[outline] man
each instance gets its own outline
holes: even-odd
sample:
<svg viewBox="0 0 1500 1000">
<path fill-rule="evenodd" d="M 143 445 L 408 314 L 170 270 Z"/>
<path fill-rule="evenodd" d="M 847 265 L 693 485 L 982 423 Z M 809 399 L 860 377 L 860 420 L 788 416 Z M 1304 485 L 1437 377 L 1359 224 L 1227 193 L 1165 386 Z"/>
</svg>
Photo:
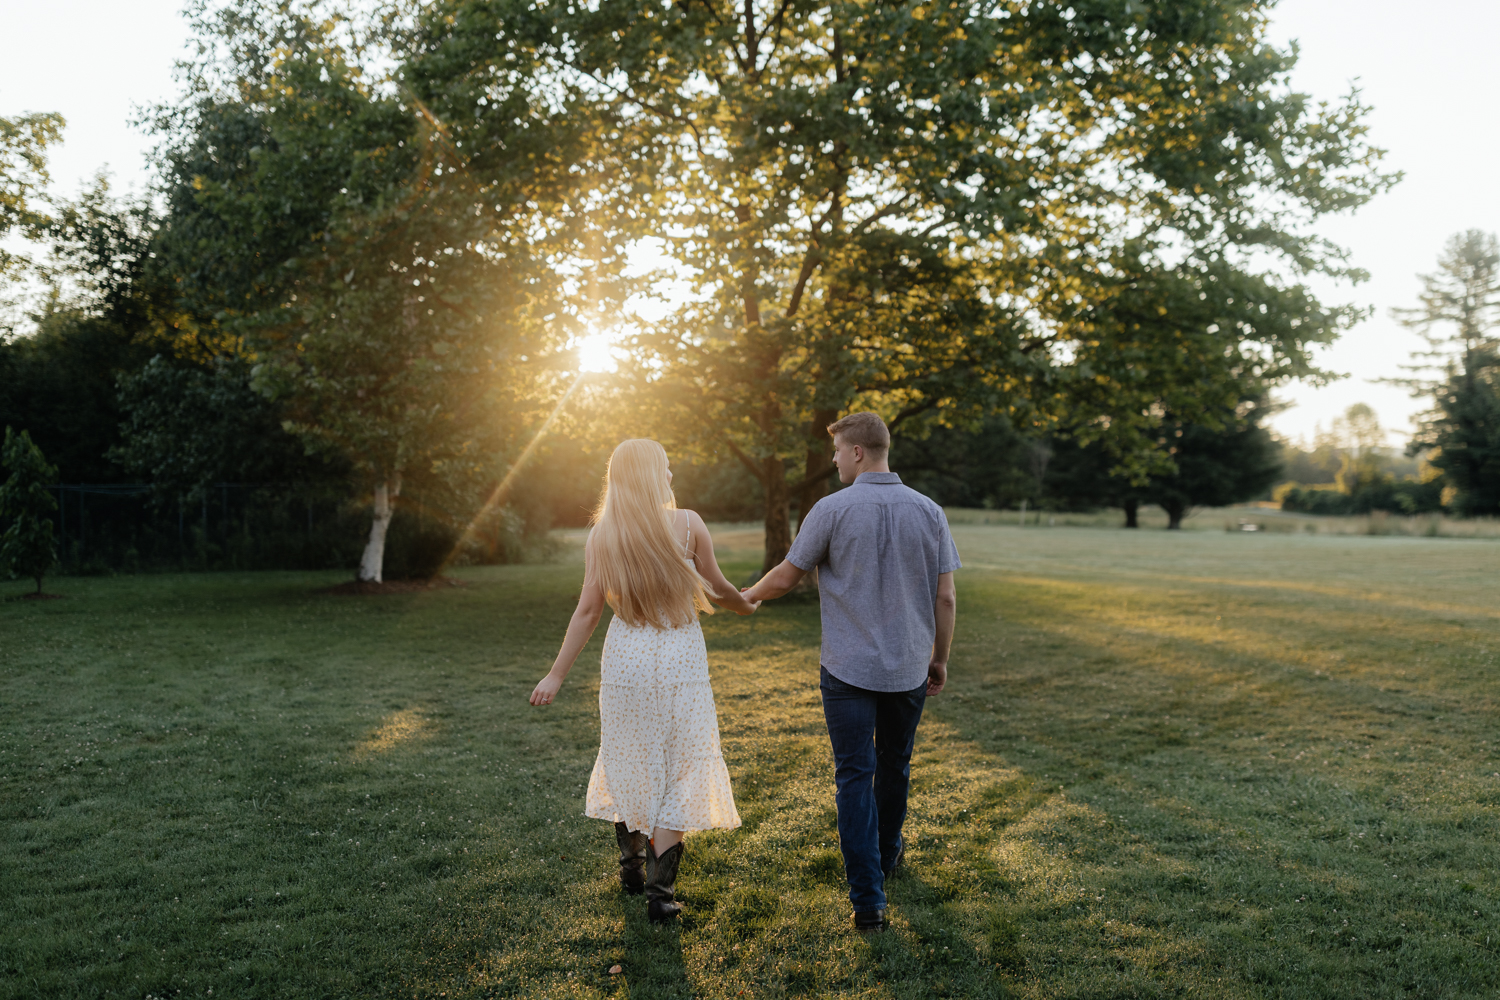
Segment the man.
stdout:
<svg viewBox="0 0 1500 1000">
<path fill-rule="evenodd" d="M 891 436 L 882 418 L 863 411 L 829 425 L 840 481 L 852 485 L 821 500 L 803 516 L 798 535 L 785 560 L 744 593 L 751 602 L 782 596 L 816 567 L 822 614 L 821 693 L 834 756 L 838 827 L 856 930 L 875 931 L 885 927 L 884 880 L 903 859 L 902 827 L 906 813 L 913 742 L 925 699 L 943 691 L 956 612 L 953 572 L 961 565 L 942 510 L 933 501 L 905 486 L 886 464 Z"/>
</svg>

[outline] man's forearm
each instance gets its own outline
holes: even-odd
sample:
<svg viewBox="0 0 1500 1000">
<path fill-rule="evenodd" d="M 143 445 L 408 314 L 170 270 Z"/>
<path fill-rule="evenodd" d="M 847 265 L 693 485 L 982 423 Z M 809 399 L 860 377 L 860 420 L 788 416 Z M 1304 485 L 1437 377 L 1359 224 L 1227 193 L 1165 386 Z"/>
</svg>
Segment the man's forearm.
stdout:
<svg viewBox="0 0 1500 1000">
<path fill-rule="evenodd" d="M 945 615 L 940 607 L 938 611 L 937 627 L 932 656 L 933 660 L 943 663 L 947 663 L 949 658 L 956 616 L 950 605 Z"/>
<path fill-rule="evenodd" d="M 956 599 L 954 594 L 941 589 L 935 603 L 935 634 L 932 657 L 935 662 L 948 663 L 956 621 Z"/>
<path fill-rule="evenodd" d="M 784 560 L 743 593 L 750 602 L 772 599 L 782 596 L 796 586 L 806 572 L 788 561 Z"/>
</svg>

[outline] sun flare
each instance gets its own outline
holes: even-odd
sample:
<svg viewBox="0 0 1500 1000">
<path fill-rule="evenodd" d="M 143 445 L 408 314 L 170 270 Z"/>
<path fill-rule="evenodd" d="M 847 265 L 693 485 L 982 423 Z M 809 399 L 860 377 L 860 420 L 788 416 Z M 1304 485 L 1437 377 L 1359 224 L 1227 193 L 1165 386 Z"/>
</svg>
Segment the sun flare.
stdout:
<svg viewBox="0 0 1500 1000">
<path fill-rule="evenodd" d="M 594 333 L 578 341 L 576 349 L 578 358 L 579 371 L 587 373 L 604 373 L 616 371 L 618 367 L 611 339 L 604 333 Z"/>
</svg>

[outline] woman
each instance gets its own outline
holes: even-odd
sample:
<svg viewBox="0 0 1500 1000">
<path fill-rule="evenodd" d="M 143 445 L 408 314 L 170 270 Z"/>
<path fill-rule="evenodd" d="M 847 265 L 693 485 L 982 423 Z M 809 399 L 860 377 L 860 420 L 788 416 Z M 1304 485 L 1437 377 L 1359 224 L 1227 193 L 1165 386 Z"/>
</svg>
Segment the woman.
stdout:
<svg viewBox="0 0 1500 1000">
<path fill-rule="evenodd" d="M 749 603 L 718 569 L 707 527 L 694 512 L 676 509 L 666 452 L 656 441 L 639 439 L 622 442 L 610 457 L 604 489 L 585 548 L 586 571 L 582 593 L 555 663 L 530 696 L 532 706 L 550 705 L 598 622 L 606 601 L 613 610 L 601 661 L 601 745 L 588 788 L 585 815 L 614 822 L 620 853 L 620 880 L 627 893 L 647 892 L 649 919 L 664 923 L 681 913 L 674 897 L 684 833 L 711 828 L 733 829 L 740 824 L 721 750 L 698 611 L 713 613 L 708 598 L 741 615 L 753 614 L 760 602 Z"/>
</svg>

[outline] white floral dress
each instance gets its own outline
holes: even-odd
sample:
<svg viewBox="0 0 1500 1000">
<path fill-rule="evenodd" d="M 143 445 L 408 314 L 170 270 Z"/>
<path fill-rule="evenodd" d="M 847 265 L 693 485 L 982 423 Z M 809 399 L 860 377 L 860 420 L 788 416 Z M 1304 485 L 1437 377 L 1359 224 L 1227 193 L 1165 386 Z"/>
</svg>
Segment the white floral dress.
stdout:
<svg viewBox="0 0 1500 1000">
<path fill-rule="evenodd" d="M 585 816 L 626 824 L 630 830 L 650 833 L 655 827 L 686 832 L 716 828 L 733 829 L 740 824 L 721 747 L 702 629 L 696 618 L 688 625 L 661 630 L 649 625 L 631 626 L 616 615 L 609 625 L 602 655 L 600 695 L 601 745 L 588 787 Z"/>
</svg>

